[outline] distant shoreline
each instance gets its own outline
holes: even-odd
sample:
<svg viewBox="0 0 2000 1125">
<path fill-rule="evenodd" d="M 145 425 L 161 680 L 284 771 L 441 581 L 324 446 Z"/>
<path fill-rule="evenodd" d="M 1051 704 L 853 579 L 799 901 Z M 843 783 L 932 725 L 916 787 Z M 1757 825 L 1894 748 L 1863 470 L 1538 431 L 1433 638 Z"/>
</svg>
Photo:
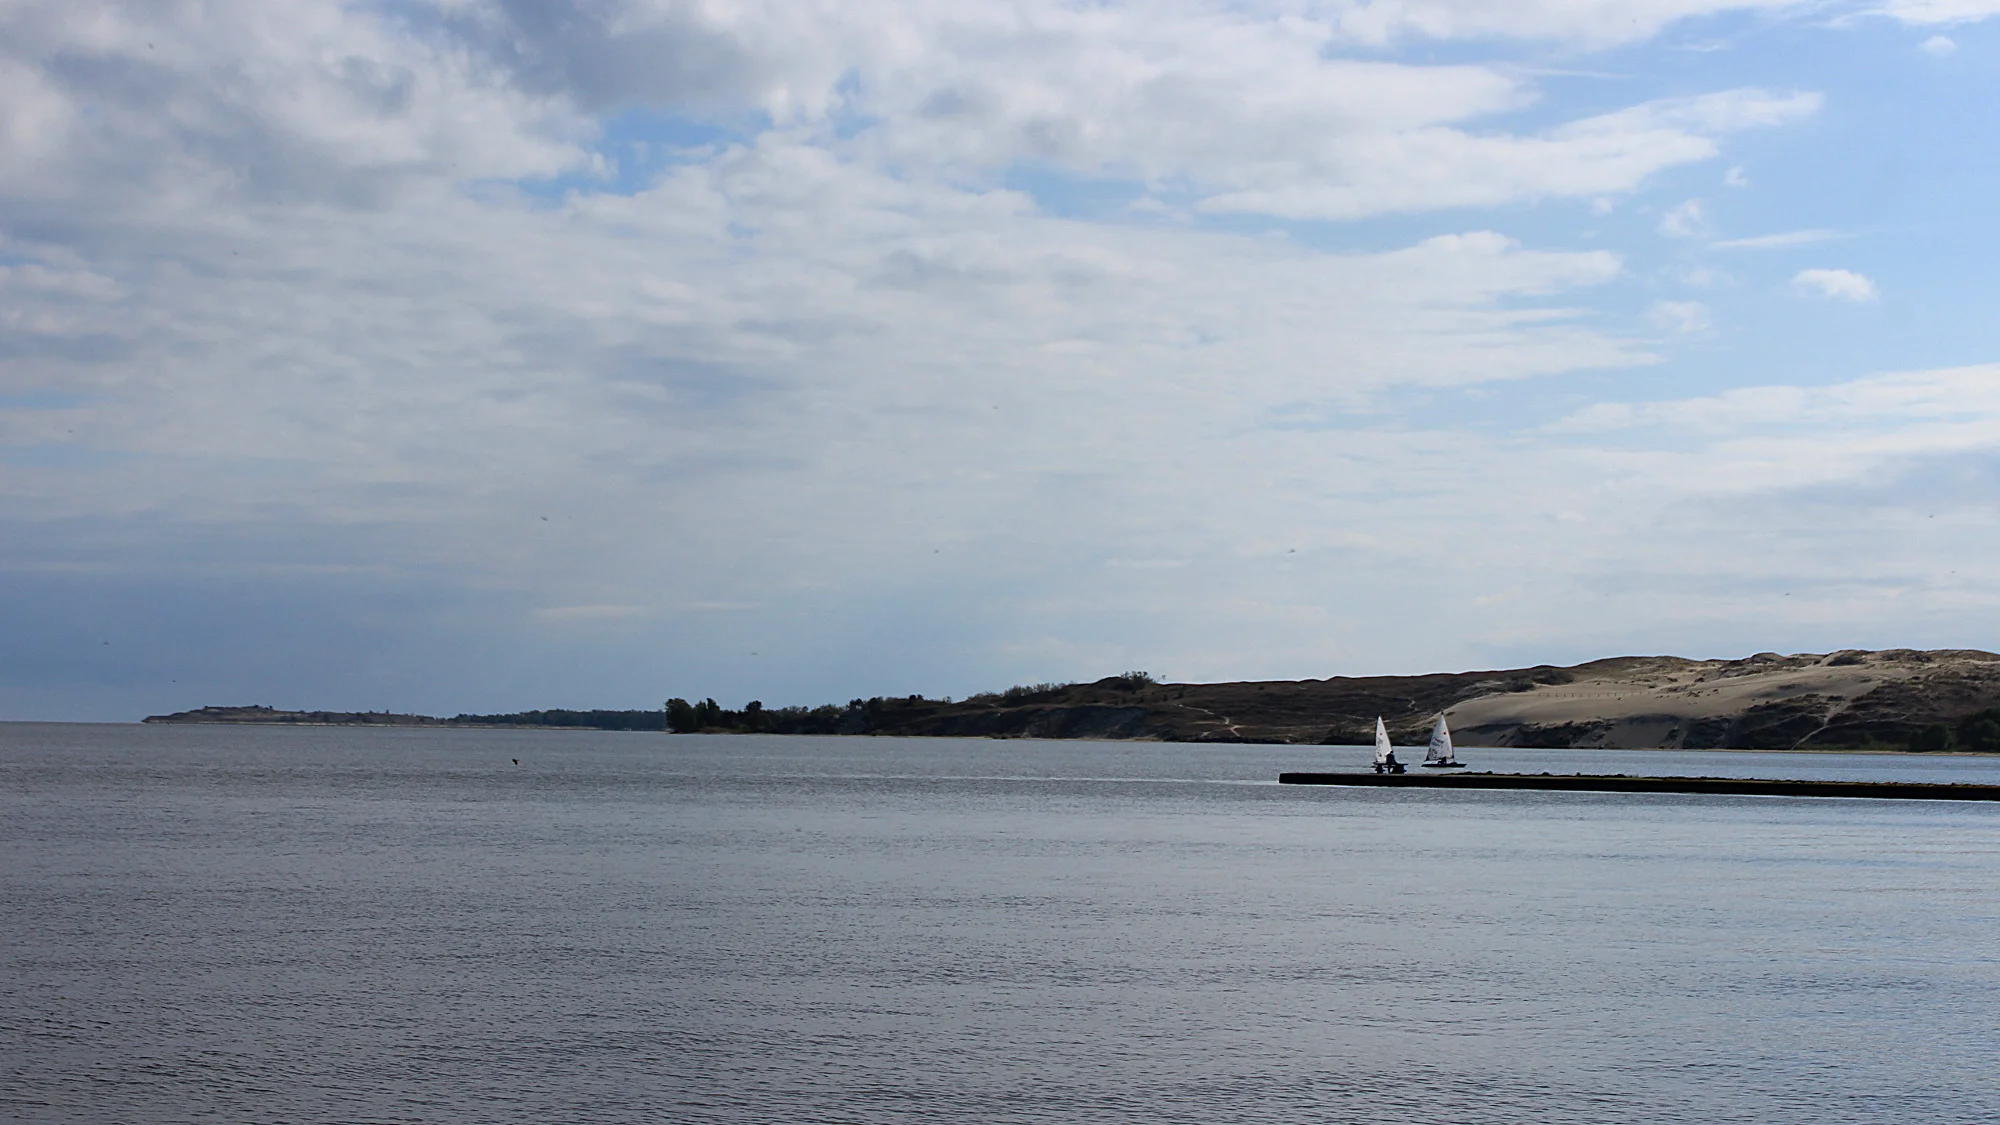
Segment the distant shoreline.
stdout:
<svg viewBox="0 0 2000 1125">
<path fill-rule="evenodd" d="M 573 729 L 663 731 L 668 727 L 663 710 L 581 711 L 558 709 L 492 714 L 463 713 L 449 718 L 404 713 L 318 710 L 285 710 L 262 705 L 242 706 L 207 706 L 189 711 L 144 717 L 143 724 L 230 726 L 317 726 L 419 729 Z"/>
<path fill-rule="evenodd" d="M 0 723 L 59 725 L 123 725 L 235 727 L 311 727 L 320 728 L 458 730 L 520 730 L 562 733 L 608 733 L 684 735 L 727 737 L 754 735 L 773 737 L 888 738 L 976 738 L 988 741 L 1052 741 L 1156 742 L 1165 745 L 1301 746 L 1327 750 L 1372 749 L 1370 743 L 1300 743 L 1246 740 L 1197 740 L 1193 743 L 1161 738 L 1118 739 L 1041 738 L 1013 735 L 962 736 L 875 732 L 833 733 L 715 729 L 686 732 L 530 724 L 474 724 L 437 720 L 426 723 L 352 722 L 322 722 L 275 720 L 160 720 L 149 718 L 135 721 L 0 720 Z M 1584 750 L 1615 749 L 1657 753 L 1687 752 L 1765 754 L 1876 754 L 1927 757 L 2000 757 L 2000 751 L 1918 751 L 1890 746 L 1862 747 L 1801 747 L 1766 749 L 1735 747 L 1711 747 L 1695 750 L 1679 747 L 1506 747 L 1457 742 L 1459 752 L 1489 749 Z M 1422 750 L 1422 745 L 1396 746 L 1397 750 Z"/>
<path fill-rule="evenodd" d="M 0 725 L 173 726 L 286 728 L 291 727 L 435 731 L 534 731 L 550 733 L 659 735 L 680 733 L 672 732 L 529 724 L 479 724 L 439 722 L 425 724 L 178 720 L 171 722 L 0 719 Z M 1553 751 L 1618 749 L 1641 753 L 1676 753 L 1870 755 L 1928 759 L 1947 758 L 2000 758 L 2000 751 L 1949 750 L 1943 751 L 1917 751 L 1889 746 L 1861 747 L 1805 747 L 1762 749 L 1735 747 L 1686 748 L 1680 747 L 1503 747 L 1460 743 L 1459 752 L 1475 754 L 1483 750 L 1533 749 Z M 1194 743 L 1163 739 L 1073 739 L 1014 736 L 967 736 L 875 733 L 849 734 L 808 734 L 716 730 L 687 733 L 711 736 L 738 736 L 757 732 L 773 737 L 874 738 L 942 738 L 990 741 L 1092 741 L 1115 742 L 1151 741 L 1167 745 L 1258 746 L 1286 745 L 1315 750 L 1371 750 L 1368 744 L 1311 744 L 1239 741 L 1205 741 Z"/>
<path fill-rule="evenodd" d="M 2000 754 L 2000 654 L 1981 650 L 1888 650 L 1780 655 L 1766 652 L 1735 660 L 1697 660 L 1668 656 L 1615 657 L 1581 664 L 1410 676 L 1334 677 L 1322 680 L 1166 683 L 1137 671 L 1084 684 L 1042 682 L 958 699 L 882 696 L 814 707 L 723 707 L 714 700 L 669 699 L 660 709 L 582 711 L 561 709 L 436 717 L 382 712 L 292 711 L 263 706 L 207 707 L 144 719 L 149 723 L 573 729 L 738 733 L 1130 740 L 1342 746 L 1370 745 L 1378 718 L 1398 745 L 1422 745 L 1436 716 L 1446 717 L 1460 745 L 1470 747 L 1846 752 L 1929 755 L 1947 753 Z"/>
<path fill-rule="evenodd" d="M 1017 735 L 943 735 L 872 732 L 857 733 L 757 732 L 718 730 L 687 732 L 531 724 L 479 724 L 438 721 L 423 723 L 272 721 L 229 720 L 225 721 L 177 720 L 166 722 L 143 720 L 66 720 L 0 719 L 0 726 L 174 726 L 283 728 L 290 727 L 449 731 L 531 731 L 585 734 L 691 734 L 715 736 L 737 736 L 755 733 L 776 737 L 890 738 L 944 738 L 991 741 L 1093 741 L 1116 742 L 1151 741 L 1167 745 L 1292 746 L 1314 750 L 1371 750 L 1366 743 L 1314 744 L 1237 740 L 1117 739 L 1042 738 Z M 1678 753 L 1873 755 L 1917 758 L 2000 758 L 2000 751 L 1961 750 L 1919 751 L 1883 745 L 1868 747 L 1817 746 L 1763 749 L 1739 747 L 1503 747 L 1460 742 L 1457 750 L 1472 753 L 1490 749 L 1583 750 L 1617 749 L 1648 753 Z M 1422 749 L 1414 746 L 1398 746 L 1399 750 Z"/>
<path fill-rule="evenodd" d="M 133 723 L 108 723 L 103 725 L 199 726 L 218 727 L 329 727 L 367 729 L 477 730 L 566 730 L 595 733 L 663 733 L 658 731 L 622 731 L 612 728 L 569 727 L 534 724 L 480 724 L 439 721 L 424 723 L 297 721 L 281 720 L 183 720 L 161 721 L 150 717 Z"/>
</svg>

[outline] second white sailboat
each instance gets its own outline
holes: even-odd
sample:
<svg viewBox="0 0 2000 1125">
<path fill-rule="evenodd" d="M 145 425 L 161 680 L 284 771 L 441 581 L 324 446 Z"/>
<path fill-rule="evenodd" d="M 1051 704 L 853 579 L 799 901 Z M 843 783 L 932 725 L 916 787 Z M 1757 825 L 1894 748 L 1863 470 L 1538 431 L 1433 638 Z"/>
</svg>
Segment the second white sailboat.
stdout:
<svg viewBox="0 0 2000 1125">
<path fill-rule="evenodd" d="M 1463 768 L 1463 763 L 1456 761 L 1454 748 L 1444 714 L 1440 713 L 1437 717 L 1431 734 L 1426 756 L 1422 765 L 1427 768 Z"/>
</svg>

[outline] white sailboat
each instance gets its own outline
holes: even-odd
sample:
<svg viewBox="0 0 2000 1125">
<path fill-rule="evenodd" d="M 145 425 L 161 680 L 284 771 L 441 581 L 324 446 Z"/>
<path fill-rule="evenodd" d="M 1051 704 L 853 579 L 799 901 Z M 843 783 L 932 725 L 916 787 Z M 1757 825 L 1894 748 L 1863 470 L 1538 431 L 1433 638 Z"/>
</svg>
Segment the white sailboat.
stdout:
<svg viewBox="0 0 2000 1125">
<path fill-rule="evenodd" d="M 1405 766 L 1396 760 L 1383 720 L 1378 716 L 1375 732 L 1375 755 L 1373 764 L 1375 773 L 1404 773 Z"/>
<path fill-rule="evenodd" d="M 1444 715 L 1440 712 L 1432 730 L 1425 760 L 1422 765 L 1427 768 L 1462 768 L 1463 764 L 1457 761 L 1449 730 Z"/>
</svg>

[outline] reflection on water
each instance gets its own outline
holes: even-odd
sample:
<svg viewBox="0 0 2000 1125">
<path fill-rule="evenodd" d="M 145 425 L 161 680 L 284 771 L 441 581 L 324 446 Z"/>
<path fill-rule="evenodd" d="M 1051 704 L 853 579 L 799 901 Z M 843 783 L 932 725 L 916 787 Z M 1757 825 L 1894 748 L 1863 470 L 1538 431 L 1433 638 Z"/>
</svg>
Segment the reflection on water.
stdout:
<svg viewBox="0 0 2000 1125">
<path fill-rule="evenodd" d="M 0 1118 L 36 1121 L 934 1122 L 1923 1122 L 2000 1120 L 1987 1046 L 2000 1014 L 2000 807 L 1923 802 L 1290 788 L 1271 783 L 1279 769 L 1360 768 L 1367 752 L 1342 748 L 868 739 L 707 738 L 576 733 L 28 726 L 0 726 Z M 1473 769 L 2000 781 L 1992 759 L 1468 749 Z"/>
</svg>

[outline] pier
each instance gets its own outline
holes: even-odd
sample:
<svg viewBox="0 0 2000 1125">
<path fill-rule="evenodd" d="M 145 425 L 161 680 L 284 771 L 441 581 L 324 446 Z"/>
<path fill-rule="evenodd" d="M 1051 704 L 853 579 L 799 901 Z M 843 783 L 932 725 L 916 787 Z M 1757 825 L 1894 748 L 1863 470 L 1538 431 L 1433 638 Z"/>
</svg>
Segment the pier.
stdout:
<svg viewBox="0 0 2000 1125">
<path fill-rule="evenodd" d="M 1279 775 L 1280 784 L 1352 786 L 1356 787 L 1654 793 L 1975 801 L 2000 801 L 2000 784 L 1793 780 L 1713 777 L 1652 777 L 1648 776 L 1464 773 L 1444 775 L 1352 773 L 1286 772 Z"/>
</svg>

